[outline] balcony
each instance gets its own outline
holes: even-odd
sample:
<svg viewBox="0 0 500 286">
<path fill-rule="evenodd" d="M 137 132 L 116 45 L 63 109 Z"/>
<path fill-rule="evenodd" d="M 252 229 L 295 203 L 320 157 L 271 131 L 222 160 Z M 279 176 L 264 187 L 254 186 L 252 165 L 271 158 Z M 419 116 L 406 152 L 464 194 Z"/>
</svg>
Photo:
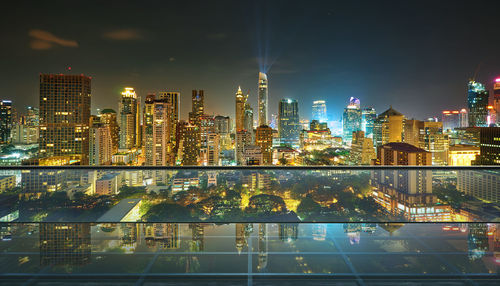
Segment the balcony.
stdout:
<svg viewBox="0 0 500 286">
<path fill-rule="evenodd" d="M 199 283 L 201 278 L 216 278 L 219 283 L 256 285 L 282 282 L 291 285 L 306 283 L 316 284 L 369 285 L 379 283 L 401 283 L 402 279 L 409 283 L 431 284 L 448 282 L 480 284 L 497 283 L 500 263 L 500 207 L 500 169 L 492 167 L 443 168 L 425 167 L 385 167 L 259 167 L 141 167 L 11 167 L 0 170 L 0 262 L 4 265 L 0 280 L 15 284 L 31 283 L 37 285 L 56 283 L 77 284 L 83 279 L 114 285 L 150 285 L 166 281 L 188 285 Z"/>
</svg>

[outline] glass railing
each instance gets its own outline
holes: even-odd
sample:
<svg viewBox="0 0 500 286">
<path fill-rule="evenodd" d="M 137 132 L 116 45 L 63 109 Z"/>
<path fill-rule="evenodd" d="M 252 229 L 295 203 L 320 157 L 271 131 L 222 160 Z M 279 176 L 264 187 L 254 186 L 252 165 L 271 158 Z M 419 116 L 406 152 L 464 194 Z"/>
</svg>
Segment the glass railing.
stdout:
<svg viewBox="0 0 500 286">
<path fill-rule="evenodd" d="M 207 282 L 201 278 L 217 279 L 217 284 L 230 285 L 310 284 L 325 285 L 385 285 L 453 283 L 457 285 L 498 285 L 500 269 L 500 169 L 491 167 L 445 168 L 421 167 L 382 167 L 248 168 L 228 167 L 200 168 L 34 167 L 14 167 L 0 169 L 0 285 L 51 285 L 57 283 L 80 285 L 82 281 L 113 285 L 153 285 L 167 281 L 184 285 L 193 285 Z"/>
</svg>

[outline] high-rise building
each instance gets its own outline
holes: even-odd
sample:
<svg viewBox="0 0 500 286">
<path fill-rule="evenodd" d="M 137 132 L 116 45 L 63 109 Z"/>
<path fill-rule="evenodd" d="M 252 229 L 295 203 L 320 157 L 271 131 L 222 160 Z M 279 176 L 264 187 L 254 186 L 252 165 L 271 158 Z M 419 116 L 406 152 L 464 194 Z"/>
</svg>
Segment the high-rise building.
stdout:
<svg viewBox="0 0 500 286">
<path fill-rule="evenodd" d="M 495 79 L 493 90 L 494 97 L 493 100 L 493 106 L 496 113 L 496 122 L 495 122 L 497 126 L 500 125 L 500 77 L 499 77 Z"/>
<path fill-rule="evenodd" d="M 100 119 L 100 123 L 104 124 L 109 126 L 111 134 L 112 148 L 112 150 L 113 154 L 118 152 L 119 144 L 120 128 L 118 124 L 116 112 L 112 109 L 103 109 L 100 113 L 99 115 Z"/>
<path fill-rule="evenodd" d="M 258 127 L 257 126 L 256 133 L 255 145 L 260 146 L 263 157 L 263 165 L 268 165 L 272 164 L 272 153 L 273 133 L 273 129 L 266 125 L 262 125 Z"/>
<path fill-rule="evenodd" d="M 219 116 L 215 116 L 214 121 L 215 128 L 215 132 L 222 135 L 223 134 L 229 134 L 231 130 L 230 118 L 229 116 L 225 116 L 217 115 Z"/>
<path fill-rule="evenodd" d="M 11 142 L 14 144 L 22 144 L 24 145 L 35 144 L 38 142 L 39 136 L 39 130 L 38 126 L 30 126 L 25 124 L 19 123 L 20 124 L 15 124 L 11 130 Z"/>
<path fill-rule="evenodd" d="M 447 155 L 449 143 L 448 135 L 443 133 L 442 122 L 411 120 L 406 120 L 404 126 L 404 142 L 423 149 L 432 153 L 432 165 L 446 165 L 448 160 Z"/>
<path fill-rule="evenodd" d="M 235 160 L 238 165 L 245 165 L 244 154 L 244 153 L 246 146 L 253 144 L 252 137 L 251 133 L 245 130 L 241 130 L 236 132 L 235 137 L 236 144 L 235 151 Z"/>
<path fill-rule="evenodd" d="M 298 102 L 293 99 L 282 99 L 279 103 L 279 122 L 278 127 L 280 142 L 280 144 L 284 145 L 288 145 L 294 147 L 298 147 L 299 143 L 300 131 L 300 126 L 298 108 Z"/>
<path fill-rule="evenodd" d="M 170 141 L 172 140 L 172 123 L 171 116 L 173 116 L 171 106 L 167 98 L 157 98 L 153 93 L 146 96 L 144 115 L 144 142 L 145 164 L 149 166 L 164 166 L 173 165 L 175 160 L 174 151 L 174 142 Z"/>
<path fill-rule="evenodd" d="M 120 130 L 119 129 L 120 141 L 119 147 L 122 149 L 131 149 L 140 145 L 140 135 L 141 131 L 140 124 L 140 99 L 137 95 L 134 89 L 130 87 L 126 87 L 122 93 L 119 103 L 119 122 L 118 122 Z"/>
<path fill-rule="evenodd" d="M 328 122 L 327 112 L 326 103 L 324 100 L 315 100 L 317 101 L 313 101 L 312 110 L 312 115 L 311 120 L 316 120 L 320 122 Z"/>
<path fill-rule="evenodd" d="M 245 129 L 253 134 L 254 115 L 253 110 L 249 103 L 248 102 L 245 104 L 244 123 L 244 129 Z"/>
<path fill-rule="evenodd" d="M 403 129 L 404 121 L 404 115 L 399 112 L 395 110 L 391 107 L 377 117 L 374 123 L 373 136 L 375 145 L 378 146 L 394 142 L 402 142 Z"/>
<path fill-rule="evenodd" d="M 377 165 L 409 166 L 413 166 L 432 165 L 432 157 L 431 153 L 423 149 L 407 143 L 394 142 L 392 143 L 388 143 L 378 147 L 377 152 L 377 159 L 376 161 Z"/>
<path fill-rule="evenodd" d="M 243 93 L 240 86 L 239 86 L 237 91 L 236 94 L 236 106 L 235 119 L 236 131 L 242 130 L 245 129 L 244 123 L 245 117 L 245 107 L 247 100 L 247 96 L 243 95 Z"/>
<path fill-rule="evenodd" d="M 476 161 L 472 164 L 477 165 L 500 165 L 500 127 L 484 127 L 480 129 L 480 137 L 479 135 L 480 143 L 480 155 L 476 157 Z"/>
<path fill-rule="evenodd" d="M 442 116 L 443 130 L 446 131 L 452 131 L 456 128 L 462 127 L 460 125 L 460 111 L 456 110 L 446 110 L 442 112 Z"/>
<path fill-rule="evenodd" d="M 177 140 L 176 135 L 177 134 L 176 130 L 177 124 L 180 119 L 180 93 L 178 92 L 172 92 L 169 91 L 165 92 L 160 92 L 157 97 L 161 100 L 166 100 L 170 107 L 169 116 L 171 129 L 170 132 L 170 141 L 175 144 Z"/>
<path fill-rule="evenodd" d="M 464 108 L 460 110 L 459 118 L 459 122 L 460 128 L 465 128 L 469 127 L 468 117 L 468 113 L 467 109 Z"/>
<path fill-rule="evenodd" d="M 200 126 L 200 119 L 203 114 L 204 114 L 204 90 L 192 90 L 192 110 L 189 114 L 189 123 L 193 125 Z"/>
<path fill-rule="evenodd" d="M 10 140 L 10 135 L 13 124 L 12 111 L 12 101 L 8 100 L 1 100 L 0 103 L 0 144 L 4 144 L 9 142 Z"/>
<path fill-rule="evenodd" d="M 181 156 L 181 162 L 183 166 L 198 165 L 199 156 L 200 150 L 200 130 L 198 126 L 189 124 L 179 124 L 181 128 L 180 133 L 180 144 L 181 148 L 180 149 L 182 153 Z"/>
<path fill-rule="evenodd" d="M 468 95 L 469 123 L 469 127 L 483 127 L 487 126 L 488 107 L 489 97 L 489 92 L 482 83 L 477 82 L 471 79 L 468 83 Z"/>
<path fill-rule="evenodd" d="M 478 199 L 496 203 L 500 203 L 500 173 L 496 170 L 482 170 L 479 169 L 475 170 L 457 170 L 457 190 L 465 193 Z"/>
<path fill-rule="evenodd" d="M 258 91 L 258 125 L 260 126 L 265 125 L 267 126 L 269 124 L 268 119 L 268 79 L 266 74 L 262 72 L 259 72 Z"/>
<path fill-rule="evenodd" d="M 362 114 L 360 107 L 360 100 L 351 96 L 349 104 L 344 110 L 343 117 L 343 140 L 346 144 L 350 145 L 352 140 L 352 136 L 353 132 L 361 130 Z"/>
<path fill-rule="evenodd" d="M 84 265 L 91 262 L 91 226 L 87 223 L 66 223 L 62 224 L 58 223 L 45 223 L 39 225 L 40 257 L 40 264 L 44 266 L 49 265 L 60 265 L 65 267 L 69 265 L 78 266 Z"/>
<path fill-rule="evenodd" d="M 353 133 L 351 149 L 348 160 L 352 165 L 371 165 L 372 160 L 376 158 L 376 154 L 372 138 L 365 137 L 364 131 L 357 131 Z"/>
<path fill-rule="evenodd" d="M 51 159 L 60 159 L 64 157 L 66 162 L 73 164 L 87 165 L 89 162 L 89 132 L 91 97 L 91 78 L 83 75 L 40 74 L 40 138 L 39 157 L 47 159 L 47 164 Z"/>
<path fill-rule="evenodd" d="M 373 134 L 374 122 L 377 117 L 375 109 L 371 107 L 367 107 L 362 110 L 362 117 L 361 130 L 365 132 L 365 137 L 369 138 L 373 138 Z"/>
<path fill-rule="evenodd" d="M 219 164 L 219 156 L 221 148 L 220 147 L 220 134 L 211 132 L 207 134 L 207 138 L 206 157 L 205 161 L 206 161 L 205 165 L 212 166 L 220 165 Z"/>
<path fill-rule="evenodd" d="M 99 165 L 111 165 L 113 152 L 112 147 L 112 139 L 110 126 L 106 124 L 100 123 L 95 123 L 90 127 L 89 138 L 89 164 L 94 166 Z"/>
</svg>

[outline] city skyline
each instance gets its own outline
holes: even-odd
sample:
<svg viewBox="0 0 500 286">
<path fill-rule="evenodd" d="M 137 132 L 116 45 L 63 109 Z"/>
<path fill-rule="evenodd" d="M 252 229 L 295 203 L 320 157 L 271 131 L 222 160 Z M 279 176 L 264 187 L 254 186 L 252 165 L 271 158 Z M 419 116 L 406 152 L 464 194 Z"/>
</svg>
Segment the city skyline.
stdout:
<svg viewBox="0 0 500 286">
<path fill-rule="evenodd" d="M 73 10 L 70 4 L 63 4 L 49 11 L 35 3 L 28 8 L 14 7 L 11 14 L 1 21 L 7 21 L 22 12 L 31 19 L 5 32 L 10 40 L 0 54 L 4 67 L 1 72 L 3 77 L 10 79 L 0 90 L 18 108 L 25 105 L 36 106 L 38 89 L 36 77 L 40 73 L 67 73 L 70 66 L 71 73 L 88 75 L 93 78 L 92 114 L 98 108 L 117 108 L 117 98 L 124 86 L 132 86 L 142 99 L 150 92 L 177 91 L 181 93 L 181 118 L 185 119 L 189 110 L 189 94 L 192 89 L 205 89 L 208 100 L 206 104 L 207 113 L 234 116 L 234 109 L 230 101 L 237 86 L 250 91 L 249 102 L 257 112 L 257 84 L 254 75 L 263 69 L 269 76 L 269 116 L 278 110 L 278 102 L 283 98 L 295 98 L 301 106 L 301 118 L 310 118 L 312 101 L 325 99 L 328 106 L 343 105 L 346 98 L 355 97 L 378 110 L 385 110 L 389 103 L 409 117 L 422 118 L 440 115 L 441 110 L 466 108 L 465 99 L 467 80 L 476 74 L 476 79 L 491 90 L 499 62 L 493 50 L 498 40 L 493 35 L 497 25 L 489 15 L 499 3 L 482 1 L 472 7 L 454 2 L 452 9 L 443 2 L 432 4 L 435 13 L 427 14 L 424 5 L 406 2 L 401 16 L 394 15 L 394 9 L 403 9 L 394 3 L 381 5 L 365 4 L 358 12 L 359 24 L 354 23 L 349 17 L 355 10 L 352 4 L 321 2 L 313 7 L 302 7 L 294 1 L 283 8 L 283 2 L 265 3 L 260 11 L 256 9 L 257 4 L 222 3 L 191 11 L 183 4 L 168 4 L 172 20 L 178 19 L 176 29 L 166 25 L 145 24 L 140 14 L 125 25 L 109 24 L 133 9 L 152 11 L 151 20 L 165 8 L 158 4 L 139 8 L 134 4 L 127 3 L 113 11 L 111 6 L 102 4 L 102 12 L 91 12 L 90 5 L 73 14 L 67 12 Z M 85 32 L 68 21 L 67 13 L 79 19 L 88 11 L 93 17 L 89 32 Z M 227 18 L 212 21 L 200 30 L 199 23 L 205 23 L 210 12 L 221 13 Z M 328 108 L 330 120 L 341 119 L 342 109 Z M 471 33 L 484 41 L 462 42 Z M 350 35 L 338 28 L 338 24 L 351 25 Z M 199 16 L 196 21 L 188 22 L 183 17 L 191 14 Z M 379 16 L 388 16 L 384 22 L 369 13 L 371 8 Z M 166 49 L 158 49 L 166 40 L 175 42 Z M 430 108 L 418 99 L 433 100 L 434 104 Z M 227 21 L 235 22 L 233 27 L 227 28 Z M 319 31 L 317 35 L 308 33 L 310 29 Z M 245 19 L 232 20 L 245 14 Z M 471 19 L 467 22 L 459 21 L 466 17 Z M 397 24 L 402 24 L 399 29 L 392 28 Z M 67 25 L 58 25 L 63 19 Z M 412 44 L 423 47 L 417 50 Z M 202 44 L 199 49 L 195 43 Z"/>
</svg>

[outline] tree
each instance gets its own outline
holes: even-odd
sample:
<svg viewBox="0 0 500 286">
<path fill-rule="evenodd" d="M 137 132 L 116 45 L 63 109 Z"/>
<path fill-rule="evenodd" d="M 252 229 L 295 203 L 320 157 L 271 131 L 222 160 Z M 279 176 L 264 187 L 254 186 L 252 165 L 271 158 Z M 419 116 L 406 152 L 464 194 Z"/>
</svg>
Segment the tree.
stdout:
<svg viewBox="0 0 500 286">
<path fill-rule="evenodd" d="M 297 208 L 297 212 L 300 217 L 305 218 L 306 218 L 312 215 L 319 215 L 319 214 L 321 210 L 321 206 L 311 198 L 310 197 L 306 197 L 301 200 L 301 201 Z"/>
</svg>

